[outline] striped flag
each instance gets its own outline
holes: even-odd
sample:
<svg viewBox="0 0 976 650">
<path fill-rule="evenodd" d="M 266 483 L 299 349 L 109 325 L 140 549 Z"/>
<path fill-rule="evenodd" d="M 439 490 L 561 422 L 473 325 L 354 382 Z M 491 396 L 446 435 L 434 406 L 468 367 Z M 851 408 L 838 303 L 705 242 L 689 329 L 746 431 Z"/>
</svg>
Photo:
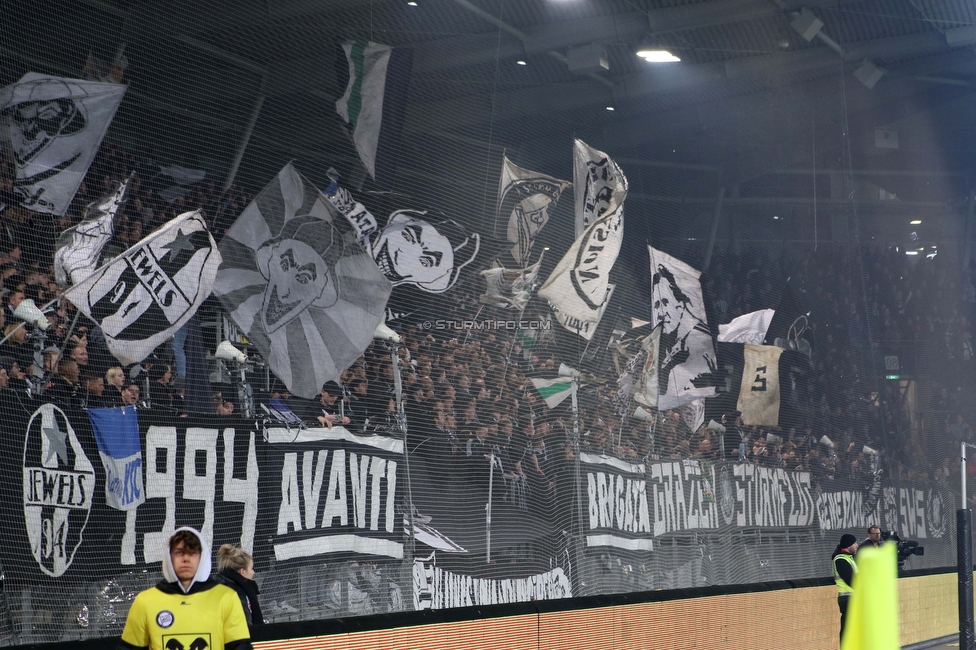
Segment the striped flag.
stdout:
<svg viewBox="0 0 976 650">
<path fill-rule="evenodd" d="M 572 379 L 569 377 L 558 377 L 554 379 L 530 378 L 530 380 L 536 388 L 546 404 L 550 409 L 555 408 L 571 394 L 572 390 Z"/>
<path fill-rule="evenodd" d="M 343 42 L 342 47 L 348 61 L 349 71 L 349 81 L 344 95 L 336 102 L 337 112 L 349 127 L 356 148 L 364 165 L 374 179 L 376 174 L 376 155 L 382 122 L 387 70 L 390 59 L 392 48 L 388 46 L 366 41 Z"/>
<path fill-rule="evenodd" d="M 88 205 L 84 220 L 77 225 L 67 229 L 57 239 L 54 262 L 56 282 L 61 286 L 82 281 L 92 274 L 99 265 L 103 248 L 111 240 L 113 233 L 114 217 L 126 199 L 126 194 L 132 179 L 132 175 L 125 183 L 118 184 L 112 193 Z"/>
</svg>

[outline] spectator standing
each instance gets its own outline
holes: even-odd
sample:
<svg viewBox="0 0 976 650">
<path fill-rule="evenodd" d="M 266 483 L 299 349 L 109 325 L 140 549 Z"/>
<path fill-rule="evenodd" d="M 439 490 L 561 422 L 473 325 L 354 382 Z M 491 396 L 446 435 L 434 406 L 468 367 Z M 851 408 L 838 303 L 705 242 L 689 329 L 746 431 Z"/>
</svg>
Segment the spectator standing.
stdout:
<svg viewBox="0 0 976 650">
<path fill-rule="evenodd" d="M 838 605 L 841 617 L 840 624 L 840 636 L 842 640 L 846 622 L 846 616 L 850 598 L 853 593 L 853 579 L 857 572 L 857 568 L 854 558 L 858 548 L 858 544 L 854 535 L 845 533 L 841 538 L 832 556 L 832 569 L 836 585 L 838 589 Z"/>
<path fill-rule="evenodd" d="M 179 647 L 221 650 L 250 650 L 252 646 L 246 618 L 239 599 L 233 590 L 211 579 L 211 562 L 210 551 L 199 532 L 192 528 L 184 527 L 176 530 L 163 553 L 163 579 L 157 585 L 138 594 L 132 603 L 118 647 L 122 650 L 149 648 L 158 649 Z"/>
<path fill-rule="evenodd" d="M 238 547 L 231 544 L 224 544 L 218 549 L 217 558 L 218 573 L 214 577 L 215 582 L 226 585 L 235 591 L 240 599 L 248 626 L 260 625 L 265 624 L 258 597 L 259 589 L 254 579 L 255 574 L 253 558 L 250 554 Z"/>
</svg>

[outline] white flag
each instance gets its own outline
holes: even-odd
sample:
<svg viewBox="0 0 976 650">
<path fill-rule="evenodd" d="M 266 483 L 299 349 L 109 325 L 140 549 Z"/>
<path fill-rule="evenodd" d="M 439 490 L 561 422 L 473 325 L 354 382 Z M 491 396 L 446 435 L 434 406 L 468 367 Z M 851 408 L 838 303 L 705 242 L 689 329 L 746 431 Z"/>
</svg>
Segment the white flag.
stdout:
<svg viewBox="0 0 976 650">
<path fill-rule="evenodd" d="M 9 148 L 16 166 L 15 192 L 20 198 L 23 207 L 39 212 L 61 215 L 67 210 L 91 163 L 126 91 L 126 85 L 53 77 L 30 72 L 15 83 L 0 90 L 0 126 L 4 149 Z"/>
<path fill-rule="evenodd" d="M 199 210 L 181 214 L 65 292 L 64 296 L 86 315 L 100 325 L 110 351 L 123 364 L 138 363 L 169 338 L 190 319 L 211 292 L 221 256 Z"/>
<path fill-rule="evenodd" d="M 606 308 L 613 290 L 609 282 L 609 276 L 619 254 L 624 230 L 623 205 L 627 192 L 627 182 L 616 163 L 577 140 L 576 174 L 577 226 L 583 221 L 588 224 L 558 264 L 538 294 L 548 300 L 558 321 L 565 327 L 587 340 L 592 338 Z M 581 147 L 602 157 L 599 163 L 580 157 Z"/>
<path fill-rule="evenodd" d="M 480 302 L 500 308 L 524 309 L 531 297 L 533 288 L 537 282 L 541 261 L 529 267 L 519 270 L 512 270 L 501 267 L 492 268 L 481 272 L 482 277 L 486 280 L 487 285 L 485 293 L 480 297 Z"/>
<path fill-rule="evenodd" d="M 572 379 L 568 377 L 558 377 L 554 379 L 530 378 L 530 380 L 536 388 L 546 404 L 551 409 L 556 407 L 572 393 Z"/>
<path fill-rule="evenodd" d="M 715 371 L 717 365 L 712 336 L 707 321 L 700 282 L 700 272 L 681 261 L 649 246 L 649 251 L 652 282 L 651 293 L 652 321 L 661 326 L 659 368 L 661 389 L 659 408 L 663 410 L 674 408 L 697 398 L 714 396 L 715 391 L 708 376 Z"/>
<path fill-rule="evenodd" d="M 326 197 L 289 164 L 260 192 L 237 219 L 219 244 L 223 260 L 213 292 L 235 322 L 292 394 L 309 399 L 319 394 L 322 385 L 339 377 L 369 345 L 376 327 L 382 323 L 392 286 L 379 267 L 356 241 L 353 229 Z"/>
<path fill-rule="evenodd" d="M 640 339 L 640 351 L 629 363 L 625 376 L 630 377 L 633 385 L 629 389 L 637 403 L 650 408 L 658 408 L 660 397 L 659 362 L 659 352 L 661 327 L 654 327 L 648 335 Z M 620 386 L 626 391 L 626 380 Z"/>
<path fill-rule="evenodd" d="M 778 426 L 780 405 L 779 360 L 784 350 L 780 347 L 745 344 L 743 348 L 743 372 L 740 390 L 736 408 L 742 413 L 744 425 Z"/>
<path fill-rule="evenodd" d="M 126 199 L 126 193 L 131 182 L 132 176 L 125 182 L 118 184 L 114 192 L 98 201 L 91 203 L 86 209 L 85 220 L 77 225 L 65 230 L 58 239 L 54 258 L 55 276 L 57 283 L 61 286 L 66 286 L 70 282 L 76 284 L 82 281 L 92 274 L 99 265 L 102 250 L 113 236 L 114 217 Z"/>
<path fill-rule="evenodd" d="M 622 206 L 628 190 L 628 182 L 621 168 L 606 154 L 590 147 L 578 138 L 574 143 L 574 186 L 576 219 L 575 224 L 575 234 L 578 238 L 592 223 L 606 213 L 622 211 Z"/>
<path fill-rule="evenodd" d="M 717 340 L 721 342 L 742 343 L 761 345 L 765 338 L 766 332 L 775 313 L 774 309 L 764 309 L 745 314 L 735 318 L 729 324 L 720 324 Z"/>
<path fill-rule="evenodd" d="M 387 69 L 392 49 L 388 46 L 366 41 L 345 42 L 341 45 L 347 57 L 349 69 L 349 81 L 344 95 L 336 102 L 337 112 L 350 127 L 353 139 L 360 157 L 371 177 L 375 178 L 376 154 L 382 122 L 383 104 L 385 90 Z"/>
<path fill-rule="evenodd" d="M 547 175 L 520 168 L 503 156 L 498 202 L 498 219 L 507 219 L 507 240 L 515 245 L 511 250 L 512 256 L 521 268 L 529 263 L 531 249 L 537 235 L 550 219 L 549 210 L 555 208 L 562 192 L 570 186 L 569 182 L 556 179 Z"/>
<path fill-rule="evenodd" d="M 168 203 L 172 203 L 177 199 L 183 196 L 191 190 L 192 186 L 201 182 L 206 178 L 207 170 L 199 170 L 181 167 L 176 165 L 169 165 L 171 166 L 161 167 L 158 175 L 170 177 L 176 184 L 162 189 L 157 192 L 160 197 Z"/>
</svg>

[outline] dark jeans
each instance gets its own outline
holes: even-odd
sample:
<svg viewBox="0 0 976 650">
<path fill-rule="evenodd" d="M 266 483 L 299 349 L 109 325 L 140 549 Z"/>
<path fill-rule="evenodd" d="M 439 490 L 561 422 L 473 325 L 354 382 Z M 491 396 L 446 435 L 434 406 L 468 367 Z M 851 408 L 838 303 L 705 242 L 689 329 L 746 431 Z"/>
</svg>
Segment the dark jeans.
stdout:
<svg viewBox="0 0 976 650">
<path fill-rule="evenodd" d="M 846 621 L 846 617 L 850 596 L 844 595 L 845 596 L 838 595 L 838 604 L 841 616 L 840 637 L 843 638 Z"/>
</svg>

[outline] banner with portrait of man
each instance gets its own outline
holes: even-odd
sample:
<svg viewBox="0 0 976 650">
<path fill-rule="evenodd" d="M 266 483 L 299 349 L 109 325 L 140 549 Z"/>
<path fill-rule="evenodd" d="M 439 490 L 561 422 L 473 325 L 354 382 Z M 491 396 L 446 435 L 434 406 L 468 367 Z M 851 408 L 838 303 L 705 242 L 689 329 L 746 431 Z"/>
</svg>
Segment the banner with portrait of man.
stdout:
<svg viewBox="0 0 976 650">
<path fill-rule="evenodd" d="M 714 396 L 715 392 L 711 377 L 717 366 L 712 334 L 707 319 L 700 279 L 700 272 L 677 258 L 648 246 L 650 261 L 652 322 L 660 327 L 658 376 L 659 380 L 659 409 L 672 409 L 698 398 Z"/>
<path fill-rule="evenodd" d="M 223 258 L 213 291 L 233 320 L 292 394 L 311 399 L 318 395 L 323 383 L 334 380 L 368 347 L 375 329 L 383 320 L 392 285 L 366 252 L 356 242 L 356 234 L 325 196 L 289 164 L 257 195 L 229 229 L 219 247 Z"/>
<path fill-rule="evenodd" d="M 10 153 L 17 168 L 12 190 L 21 200 L 21 206 L 34 211 L 58 215 L 64 214 L 78 189 L 126 92 L 126 85 L 55 77 L 29 72 L 17 82 L 0 90 L 0 141 L 4 150 Z"/>
</svg>

